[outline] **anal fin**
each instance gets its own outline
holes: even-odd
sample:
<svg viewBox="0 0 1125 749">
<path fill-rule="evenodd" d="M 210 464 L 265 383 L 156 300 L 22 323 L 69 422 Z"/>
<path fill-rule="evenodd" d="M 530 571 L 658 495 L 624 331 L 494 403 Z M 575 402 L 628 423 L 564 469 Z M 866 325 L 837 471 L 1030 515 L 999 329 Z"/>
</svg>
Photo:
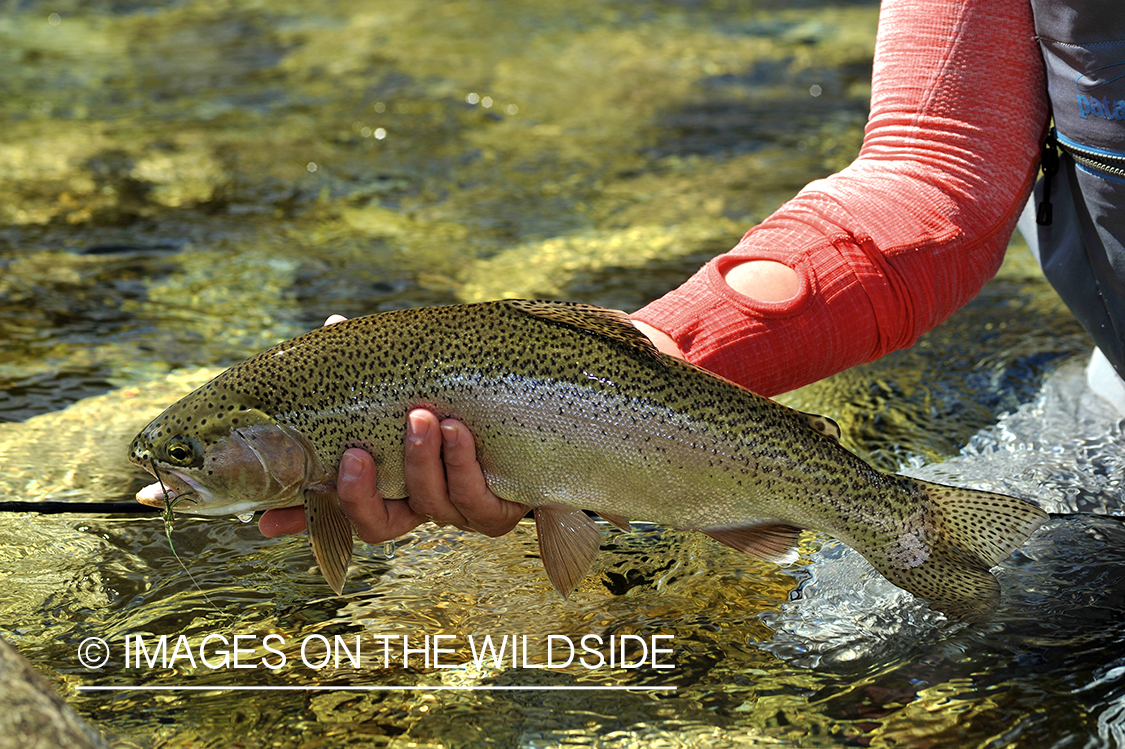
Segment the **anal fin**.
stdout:
<svg viewBox="0 0 1125 749">
<path fill-rule="evenodd" d="M 595 522 L 581 510 L 559 505 L 546 505 L 535 508 L 534 514 L 541 557 L 548 576 L 558 593 L 566 600 L 586 574 L 597 555 L 602 541 L 602 532 Z"/>
<path fill-rule="evenodd" d="M 758 559 L 782 565 L 792 564 L 797 558 L 796 546 L 802 529 L 794 526 L 782 523 L 767 522 L 746 526 L 734 527 L 706 528 L 701 531 L 716 540 L 736 550 Z"/>
<path fill-rule="evenodd" d="M 305 513 L 307 530 L 314 556 L 325 579 L 336 594 L 341 596 L 354 544 L 352 524 L 339 507 L 338 498 L 334 485 L 326 484 L 310 488 L 305 493 Z"/>
</svg>

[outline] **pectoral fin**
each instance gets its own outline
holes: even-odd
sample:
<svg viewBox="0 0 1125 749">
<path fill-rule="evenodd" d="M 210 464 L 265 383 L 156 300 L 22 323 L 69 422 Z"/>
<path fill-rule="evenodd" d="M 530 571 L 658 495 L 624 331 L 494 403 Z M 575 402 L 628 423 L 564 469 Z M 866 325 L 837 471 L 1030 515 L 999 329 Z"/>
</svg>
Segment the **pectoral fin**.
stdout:
<svg viewBox="0 0 1125 749">
<path fill-rule="evenodd" d="M 338 596 L 342 593 L 353 547 L 353 531 L 351 523 L 339 507 L 337 494 L 334 485 L 322 485 L 305 490 L 305 512 L 307 529 L 314 556 L 325 579 Z"/>
<path fill-rule="evenodd" d="M 580 510 L 564 506 L 547 505 L 535 508 L 534 512 L 541 557 L 549 578 L 560 595 L 566 599 L 586 574 L 600 549 L 602 534 L 595 522 Z"/>
<path fill-rule="evenodd" d="M 705 528 L 702 532 L 727 546 L 753 557 L 774 563 L 784 565 L 793 563 L 797 557 L 796 547 L 801 529 L 784 523 L 758 523 L 760 524 L 739 527 Z"/>
</svg>

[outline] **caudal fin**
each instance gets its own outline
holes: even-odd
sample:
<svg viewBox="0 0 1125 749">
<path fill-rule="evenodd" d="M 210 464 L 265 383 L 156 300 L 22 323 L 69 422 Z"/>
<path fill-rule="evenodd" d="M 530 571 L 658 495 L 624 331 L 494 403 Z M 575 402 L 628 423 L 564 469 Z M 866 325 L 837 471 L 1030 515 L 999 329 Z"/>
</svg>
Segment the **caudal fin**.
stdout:
<svg viewBox="0 0 1125 749">
<path fill-rule="evenodd" d="M 984 619 L 995 609 L 1000 593 L 999 583 L 990 570 L 1021 545 L 1048 517 L 1047 513 L 1027 501 L 999 494 L 909 480 L 923 507 L 930 508 L 924 533 L 906 533 L 899 537 L 897 547 L 865 555 L 879 571 L 893 583 L 930 602 L 931 607 L 955 619 L 973 621 Z"/>
</svg>

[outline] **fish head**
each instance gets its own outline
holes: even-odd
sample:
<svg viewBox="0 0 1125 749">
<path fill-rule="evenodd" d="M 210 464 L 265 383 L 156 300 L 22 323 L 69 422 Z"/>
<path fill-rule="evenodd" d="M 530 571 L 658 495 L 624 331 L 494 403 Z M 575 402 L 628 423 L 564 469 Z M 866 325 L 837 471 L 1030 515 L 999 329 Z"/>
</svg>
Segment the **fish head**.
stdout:
<svg viewBox="0 0 1125 749">
<path fill-rule="evenodd" d="M 300 432 L 277 421 L 262 410 L 244 405 L 215 407 L 218 397 L 200 390 L 170 407 L 137 435 L 131 446 L 130 460 L 155 476 L 159 480 L 137 492 L 136 498 L 142 504 L 163 508 L 170 502 L 178 512 L 200 515 L 238 514 L 302 504 L 304 489 L 324 478 L 324 472 L 314 451 Z"/>
</svg>

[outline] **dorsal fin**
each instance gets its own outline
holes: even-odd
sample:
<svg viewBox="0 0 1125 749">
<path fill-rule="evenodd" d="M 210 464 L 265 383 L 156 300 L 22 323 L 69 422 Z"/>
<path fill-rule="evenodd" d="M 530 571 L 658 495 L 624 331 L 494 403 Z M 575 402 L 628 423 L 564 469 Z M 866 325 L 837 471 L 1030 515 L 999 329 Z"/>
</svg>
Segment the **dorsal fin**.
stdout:
<svg viewBox="0 0 1125 749">
<path fill-rule="evenodd" d="M 822 415 L 801 412 L 807 419 L 810 426 L 816 431 L 837 441 L 841 440 L 841 430 L 837 422 L 830 418 Z"/>
<path fill-rule="evenodd" d="M 657 362 L 663 363 L 663 357 L 654 344 L 632 324 L 627 314 L 621 311 L 608 309 L 581 303 L 545 300 L 525 300 L 514 299 L 502 301 L 503 303 L 523 313 L 578 329 L 604 336 L 624 344 L 644 354 Z"/>
</svg>

